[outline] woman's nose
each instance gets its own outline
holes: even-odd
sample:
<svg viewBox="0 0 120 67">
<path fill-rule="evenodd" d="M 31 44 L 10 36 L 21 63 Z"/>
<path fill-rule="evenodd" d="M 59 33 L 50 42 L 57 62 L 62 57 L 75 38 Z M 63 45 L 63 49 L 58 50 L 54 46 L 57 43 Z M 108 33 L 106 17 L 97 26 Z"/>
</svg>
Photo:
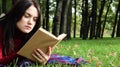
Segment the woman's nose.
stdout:
<svg viewBox="0 0 120 67">
<path fill-rule="evenodd" d="M 32 21 L 31 17 L 28 22 L 28 24 L 30 24 L 31 25 L 33 21 Z"/>
</svg>

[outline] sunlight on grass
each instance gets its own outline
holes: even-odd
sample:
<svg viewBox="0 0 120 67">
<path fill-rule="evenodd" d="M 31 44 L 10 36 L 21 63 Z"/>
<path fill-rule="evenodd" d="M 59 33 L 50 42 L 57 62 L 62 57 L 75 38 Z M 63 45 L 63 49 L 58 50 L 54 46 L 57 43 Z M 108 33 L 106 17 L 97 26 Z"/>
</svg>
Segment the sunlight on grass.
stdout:
<svg viewBox="0 0 120 67">
<path fill-rule="evenodd" d="M 119 50 L 120 45 L 119 40 L 120 38 L 108 38 L 93 40 L 82 40 L 78 38 L 79 39 L 74 39 L 66 41 L 62 41 L 61 43 L 57 45 L 53 53 L 63 55 L 69 56 L 77 58 L 78 57 L 82 57 L 89 62 L 91 63 L 86 66 L 102 67 L 119 67 L 120 65 L 120 48 Z"/>
</svg>

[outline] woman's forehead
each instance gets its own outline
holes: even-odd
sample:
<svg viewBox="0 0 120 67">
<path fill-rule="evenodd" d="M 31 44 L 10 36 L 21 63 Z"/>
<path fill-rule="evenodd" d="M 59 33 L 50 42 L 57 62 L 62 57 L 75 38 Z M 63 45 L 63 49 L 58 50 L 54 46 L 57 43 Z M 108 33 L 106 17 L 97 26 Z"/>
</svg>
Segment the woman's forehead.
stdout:
<svg viewBox="0 0 120 67">
<path fill-rule="evenodd" d="M 32 5 L 24 12 L 27 13 L 36 17 L 38 17 L 38 13 L 37 8 L 33 5 Z"/>
</svg>

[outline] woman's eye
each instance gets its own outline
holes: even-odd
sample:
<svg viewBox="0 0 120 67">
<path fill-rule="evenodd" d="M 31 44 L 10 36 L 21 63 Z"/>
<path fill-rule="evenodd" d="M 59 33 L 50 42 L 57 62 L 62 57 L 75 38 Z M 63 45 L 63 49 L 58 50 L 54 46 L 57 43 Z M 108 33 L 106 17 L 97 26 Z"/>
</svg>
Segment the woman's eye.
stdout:
<svg viewBox="0 0 120 67">
<path fill-rule="evenodd" d="M 30 16 L 27 14 L 25 14 L 24 17 L 28 18 Z"/>
<path fill-rule="evenodd" d="M 33 19 L 36 23 L 37 19 L 37 18 L 33 18 Z"/>
</svg>

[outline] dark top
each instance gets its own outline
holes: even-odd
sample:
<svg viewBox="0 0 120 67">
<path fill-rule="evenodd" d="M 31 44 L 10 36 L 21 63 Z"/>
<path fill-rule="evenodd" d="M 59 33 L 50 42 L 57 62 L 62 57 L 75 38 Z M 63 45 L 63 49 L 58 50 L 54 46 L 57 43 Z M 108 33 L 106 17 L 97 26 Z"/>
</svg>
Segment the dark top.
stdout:
<svg viewBox="0 0 120 67">
<path fill-rule="evenodd" d="M 15 51 L 14 52 L 12 51 L 9 52 L 9 55 L 5 56 L 3 56 L 2 49 L 2 34 L 3 30 L 1 26 L 0 29 L 0 64 L 8 64 L 14 59 L 18 57 L 22 57 L 16 54 L 19 49 L 20 49 L 21 45 L 20 44 L 22 41 L 25 35 L 26 34 L 24 34 L 17 29 L 15 30 L 14 41 L 14 47 Z M 8 33 L 8 35 L 9 35 L 9 34 Z"/>
</svg>

